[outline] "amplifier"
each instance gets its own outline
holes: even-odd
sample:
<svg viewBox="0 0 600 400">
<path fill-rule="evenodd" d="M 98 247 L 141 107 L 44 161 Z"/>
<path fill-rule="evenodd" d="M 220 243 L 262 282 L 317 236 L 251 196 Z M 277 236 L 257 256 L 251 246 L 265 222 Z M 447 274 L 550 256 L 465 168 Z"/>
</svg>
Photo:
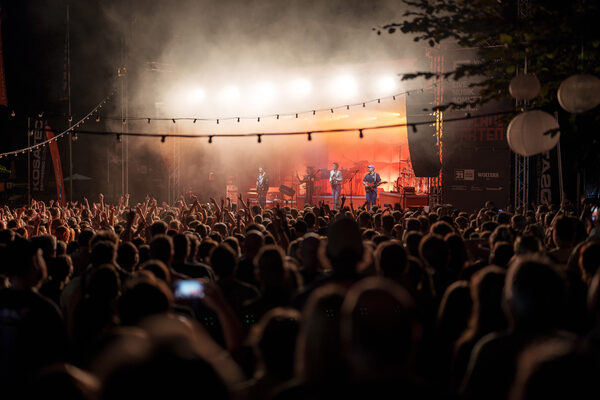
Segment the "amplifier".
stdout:
<svg viewBox="0 0 600 400">
<path fill-rule="evenodd" d="M 403 193 L 408 194 L 414 194 L 415 192 L 415 187 L 409 186 L 405 186 L 407 187 L 403 187 Z"/>
</svg>

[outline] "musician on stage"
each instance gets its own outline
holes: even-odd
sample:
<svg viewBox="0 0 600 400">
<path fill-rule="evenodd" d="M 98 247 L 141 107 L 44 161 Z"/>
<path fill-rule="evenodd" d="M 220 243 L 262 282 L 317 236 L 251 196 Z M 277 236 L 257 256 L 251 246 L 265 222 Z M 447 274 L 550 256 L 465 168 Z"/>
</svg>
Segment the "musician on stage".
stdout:
<svg viewBox="0 0 600 400">
<path fill-rule="evenodd" d="M 377 188 L 381 183 L 381 179 L 378 173 L 375 172 L 375 165 L 368 165 L 368 172 L 365 176 L 363 180 L 363 185 L 365 186 L 366 198 L 366 202 L 367 210 L 371 210 L 369 209 L 376 204 L 377 194 Z"/>
<path fill-rule="evenodd" d="M 320 170 L 320 169 L 315 172 L 313 167 L 309 166 L 306 169 L 306 175 L 301 179 L 296 171 L 296 173 L 299 184 L 306 184 L 305 205 L 313 206 L 313 196 L 314 190 L 315 176 Z"/>
<path fill-rule="evenodd" d="M 261 208 L 266 208 L 266 201 L 267 195 L 269 188 L 269 179 L 267 174 L 262 167 L 258 167 L 258 175 L 256 184 L 256 188 L 258 196 L 258 201 Z"/>
<path fill-rule="evenodd" d="M 330 172 L 330 176 L 329 180 L 331 185 L 332 193 L 334 208 L 337 209 L 339 208 L 339 199 L 341 191 L 341 183 L 343 179 L 342 173 L 339 169 L 339 164 L 336 162 L 332 162 L 332 169 Z"/>
</svg>

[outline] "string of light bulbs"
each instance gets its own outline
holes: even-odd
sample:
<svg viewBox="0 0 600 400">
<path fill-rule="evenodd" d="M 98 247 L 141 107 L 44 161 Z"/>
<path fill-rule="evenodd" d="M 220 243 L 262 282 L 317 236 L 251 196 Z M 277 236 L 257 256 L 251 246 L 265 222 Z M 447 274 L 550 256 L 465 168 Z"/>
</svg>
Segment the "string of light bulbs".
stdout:
<svg viewBox="0 0 600 400">
<path fill-rule="evenodd" d="M 408 127 L 412 128 L 412 133 L 417 133 L 417 126 L 432 125 L 437 122 L 428 120 L 414 122 L 356 128 L 322 129 L 318 129 L 307 131 L 283 132 L 264 132 L 242 133 L 215 133 L 193 134 L 133 132 L 86 131 L 82 130 L 77 130 L 73 132 L 88 135 L 97 135 L 104 136 L 115 135 L 118 141 L 122 136 L 143 137 L 160 138 L 163 144 L 167 138 L 185 138 L 194 139 L 207 138 L 210 145 L 214 138 L 241 138 L 256 137 L 258 143 L 262 143 L 262 138 L 272 136 L 291 136 L 306 135 L 308 141 L 312 141 L 312 135 L 317 134 L 337 133 L 358 132 L 361 139 L 364 138 L 364 132 L 384 129 Z M 467 112 L 464 116 L 444 119 L 444 123 L 448 123 L 473 119 L 516 114 L 516 110 L 508 110 L 489 113 L 473 115 Z"/>
<path fill-rule="evenodd" d="M 310 109 L 306 109 L 302 111 L 281 113 L 277 113 L 249 116 L 191 117 L 150 117 L 136 116 L 124 118 L 120 117 L 102 117 L 106 120 L 121 121 L 124 125 L 129 121 L 145 121 L 149 124 L 153 121 L 171 121 L 175 123 L 178 121 L 207 122 L 214 122 L 218 124 L 225 121 L 235 121 L 239 122 L 248 120 L 249 121 L 253 120 L 259 122 L 266 119 L 273 118 L 277 120 L 288 117 L 297 118 L 302 115 L 310 114 L 314 115 L 325 112 L 329 113 L 333 113 L 338 110 L 360 107 L 364 108 L 368 105 L 375 103 L 379 104 L 385 100 L 390 100 L 394 101 L 401 96 L 410 96 L 411 93 L 424 92 L 425 88 L 420 88 L 401 92 L 394 94 L 370 99 L 353 103 L 348 103 L 341 105 Z M 437 87 L 438 83 L 434 83 L 431 87 Z"/>
<path fill-rule="evenodd" d="M 90 111 L 82 118 L 70 127 L 56 135 L 51 139 L 47 139 L 37 144 L 16 150 L 2 153 L 0 153 L 0 158 L 7 157 L 12 155 L 16 156 L 19 154 L 25 154 L 34 150 L 35 149 L 43 147 L 54 141 L 56 141 L 66 135 L 70 133 L 76 135 L 75 130 L 81 125 L 88 120 L 102 108 L 111 98 L 116 93 L 113 91 L 101 101 Z M 72 121 L 72 117 L 68 116 L 70 122 Z M 37 115 L 42 116 L 43 112 Z M 76 136 L 72 137 L 76 141 Z M 98 121 L 98 118 L 95 119 Z"/>
</svg>

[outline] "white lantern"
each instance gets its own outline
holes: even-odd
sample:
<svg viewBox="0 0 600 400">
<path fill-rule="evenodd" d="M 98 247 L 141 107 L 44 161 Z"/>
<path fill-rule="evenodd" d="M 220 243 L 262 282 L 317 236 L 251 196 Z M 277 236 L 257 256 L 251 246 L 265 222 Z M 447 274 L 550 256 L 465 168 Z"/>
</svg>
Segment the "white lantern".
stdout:
<svg viewBox="0 0 600 400">
<path fill-rule="evenodd" d="M 539 94 L 541 87 L 539 80 L 535 74 L 522 74 L 514 77 L 511 81 L 509 85 L 509 92 L 512 97 L 519 101 L 532 100 Z"/>
<path fill-rule="evenodd" d="M 530 156 L 551 150 L 558 142 L 560 138 L 560 133 L 555 131 L 559 129 L 558 122 L 551 114 L 537 110 L 522 113 L 516 116 L 509 124 L 507 130 L 507 141 L 509 146 L 514 152 L 523 156 Z"/>
<path fill-rule="evenodd" d="M 592 109 L 600 104 L 600 79 L 593 75 L 581 74 L 576 74 L 564 80 L 559 87 L 557 94 L 559 103 L 563 109 L 571 113 L 582 113 Z"/>
</svg>

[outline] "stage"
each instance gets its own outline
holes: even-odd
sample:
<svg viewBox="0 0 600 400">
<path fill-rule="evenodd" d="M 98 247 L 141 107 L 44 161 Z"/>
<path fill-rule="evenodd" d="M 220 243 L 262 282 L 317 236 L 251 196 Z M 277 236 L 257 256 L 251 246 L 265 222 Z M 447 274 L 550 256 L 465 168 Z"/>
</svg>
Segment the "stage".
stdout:
<svg viewBox="0 0 600 400">
<path fill-rule="evenodd" d="M 422 207 L 429 206 L 429 195 L 422 193 L 420 194 L 378 191 L 377 204 L 381 208 L 389 206 L 394 209 L 395 204 L 399 204 L 402 209 L 414 207 Z M 288 205 L 289 207 L 304 208 L 306 204 L 304 194 L 292 197 L 286 196 L 275 190 L 270 190 L 267 196 L 267 208 L 271 208 L 278 203 L 282 206 Z M 352 205 L 357 208 L 365 204 L 366 200 L 366 195 L 354 195 L 351 197 L 347 195 L 345 205 Z M 330 193 L 325 195 L 317 195 L 313 196 L 313 205 L 317 205 L 323 202 L 333 208 L 333 198 Z M 257 196 L 256 192 L 247 192 L 247 198 L 250 204 L 258 204 Z"/>
</svg>

